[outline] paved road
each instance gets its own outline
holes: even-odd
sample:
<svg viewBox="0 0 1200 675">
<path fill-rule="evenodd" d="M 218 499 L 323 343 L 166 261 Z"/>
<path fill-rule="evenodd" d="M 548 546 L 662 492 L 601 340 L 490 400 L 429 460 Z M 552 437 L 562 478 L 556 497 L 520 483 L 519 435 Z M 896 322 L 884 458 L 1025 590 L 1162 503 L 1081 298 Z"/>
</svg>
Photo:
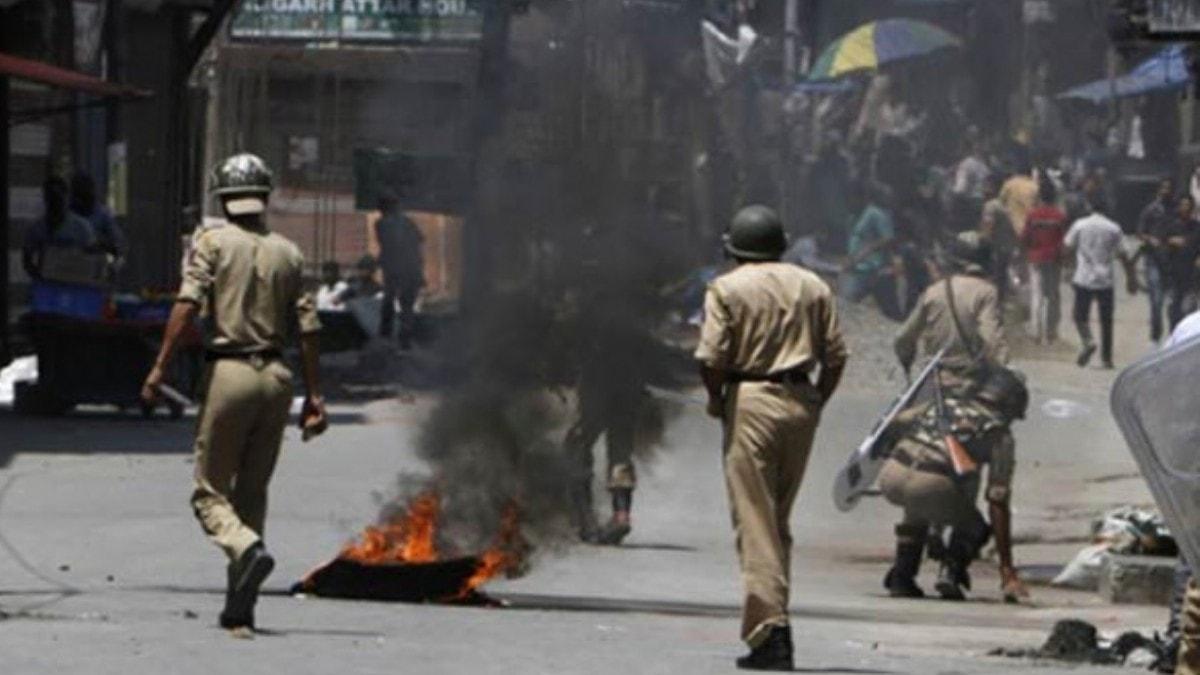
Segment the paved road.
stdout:
<svg viewBox="0 0 1200 675">
<path fill-rule="evenodd" d="M 306 446 L 290 431 L 272 498 L 269 540 L 280 562 L 260 609 L 260 622 L 270 633 L 252 642 L 231 640 L 213 625 L 222 600 L 223 566 L 217 552 L 203 539 L 188 510 L 190 425 L 86 413 L 51 422 L 0 414 L 0 606 L 0 651 L 4 673 L 400 673 L 727 673 L 741 649 L 736 640 L 739 588 L 717 455 L 718 427 L 693 410 L 671 426 L 668 446 L 644 472 L 630 545 L 620 549 L 572 548 L 540 554 L 527 578 L 493 584 L 488 590 L 513 603 L 507 610 L 295 599 L 286 595 L 288 585 L 334 552 L 372 518 L 398 471 L 421 471 L 410 442 L 430 400 L 406 405 L 394 402 L 337 407 L 337 427 L 326 437 Z M 897 512 L 872 501 L 850 515 L 835 513 L 828 495 L 833 473 L 897 385 L 860 376 L 828 412 L 794 521 L 797 540 L 794 607 L 800 666 L 807 673 L 913 673 L 1092 672 L 983 656 L 995 646 L 1036 646 L 1059 617 L 1082 616 L 1107 631 L 1158 626 L 1162 609 L 1106 607 L 1091 595 L 1036 588 L 1034 605 L 1014 608 L 997 603 L 996 576 L 985 564 L 979 568 L 977 601 L 958 605 L 885 599 L 880 586 Z M 1035 376 L 1034 413 L 1020 429 L 1016 519 L 1020 564 L 1061 564 L 1081 544 L 1089 517 L 1113 504 L 1150 501 L 1107 415 L 1105 398 L 1112 373 L 1064 366 L 1043 354 L 1024 363 Z M 1042 410 L 1052 400 L 1073 401 L 1076 418 L 1058 420 Z M 1137 350 L 1135 338 L 1126 336 L 1127 354 Z M 1137 324 L 1129 318 L 1123 335 L 1132 335 Z"/>
</svg>

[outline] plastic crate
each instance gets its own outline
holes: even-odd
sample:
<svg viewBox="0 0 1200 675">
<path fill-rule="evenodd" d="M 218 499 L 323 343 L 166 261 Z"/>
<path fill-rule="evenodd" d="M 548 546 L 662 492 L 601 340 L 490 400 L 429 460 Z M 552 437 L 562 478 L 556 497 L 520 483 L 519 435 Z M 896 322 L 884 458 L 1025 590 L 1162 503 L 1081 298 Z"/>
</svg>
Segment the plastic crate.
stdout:
<svg viewBox="0 0 1200 675">
<path fill-rule="evenodd" d="M 30 305 L 33 312 L 60 315 L 86 319 L 98 319 L 103 317 L 108 300 L 108 293 L 102 289 L 42 281 L 36 281 L 32 284 Z"/>
</svg>

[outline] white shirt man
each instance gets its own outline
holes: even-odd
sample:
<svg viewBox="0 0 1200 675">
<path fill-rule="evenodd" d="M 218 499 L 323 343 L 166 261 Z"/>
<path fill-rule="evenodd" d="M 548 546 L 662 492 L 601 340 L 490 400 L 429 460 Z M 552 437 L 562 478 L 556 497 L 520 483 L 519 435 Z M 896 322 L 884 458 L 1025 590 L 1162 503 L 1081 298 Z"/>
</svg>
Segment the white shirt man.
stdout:
<svg viewBox="0 0 1200 675">
<path fill-rule="evenodd" d="M 1080 367 L 1086 367 L 1097 349 L 1089 326 L 1092 303 L 1099 305 L 1101 332 L 1101 355 L 1104 368 L 1112 369 L 1112 339 L 1115 296 L 1114 292 L 1115 278 L 1114 261 L 1124 255 L 1121 248 L 1123 237 L 1121 228 L 1097 209 L 1093 209 L 1091 214 L 1076 221 L 1065 236 L 1065 245 L 1076 254 L 1076 270 L 1072 281 L 1075 291 L 1074 320 L 1083 345 L 1077 361 Z"/>
</svg>

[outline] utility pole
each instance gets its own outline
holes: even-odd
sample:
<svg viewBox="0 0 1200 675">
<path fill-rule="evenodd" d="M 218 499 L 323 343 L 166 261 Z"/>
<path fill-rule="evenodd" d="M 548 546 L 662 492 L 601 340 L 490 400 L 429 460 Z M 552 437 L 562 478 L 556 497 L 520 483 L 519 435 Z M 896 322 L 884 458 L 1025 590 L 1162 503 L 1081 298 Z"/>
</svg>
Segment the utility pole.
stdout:
<svg viewBox="0 0 1200 675">
<path fill-rule="evenodd" d="M 785 110 L 781 111 L 783 141 L 780 175 L 779 195 L 782 218 L 786 226 L 795 227 L 793 201 L 795 179 L 793 141 L 793 125 L 786 112 L 791 92 L 797 81 L 799 26 L 799 0 L 785 0 L 783 59 L 783 105 Z"/>
<path fill-rule="evenodd" d="M 490 194 L 486 184 L 488 177 L 481 175 L 489 169 L 489 163 L 483 156 L 487 149 L 487 140 L 502 126 L 510 26 L 513 0 L 496 0 L 484 3 L 482 33 L 480 44 L 480 63 L 477 78 L 477 93 L 473 100 L 473 121 L 469 148 L 470 156 L 468 170 L 471 183 L 469 202 L 463 235 L 463 290 L 462 307 L 470 313 L 482 304 L 493 283 L 492 249 L 494 232 L 483 214 L 487 212 L 486 205 L 481 203 L 481 194 Z"/>
<path fill-rule="evenodd" d="M 11 359 L 10 326 L 9 313 L 10 277 L 9 262 L 10 258 L 9 183 L 10 142 L 9 99 L 9 81 L 7 77 L 0 76 L 0 366 L 6 365 Z M 0 30 L 0 53 L 4 52 L 4 32 Z M 7 9 L 0 8 L 0 25 L 6 18 Z"/>
</svg>

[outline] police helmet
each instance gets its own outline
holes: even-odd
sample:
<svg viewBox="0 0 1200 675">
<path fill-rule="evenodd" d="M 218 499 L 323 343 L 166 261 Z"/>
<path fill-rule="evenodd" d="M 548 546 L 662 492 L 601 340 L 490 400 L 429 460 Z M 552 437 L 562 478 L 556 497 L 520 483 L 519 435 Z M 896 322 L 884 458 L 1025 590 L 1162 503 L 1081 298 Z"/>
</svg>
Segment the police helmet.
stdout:
<svg viewBox="0 0 1200 675">
<path fill-rule="evenodd" d="M 779 259 L 786 250 L 788 243 L 781 219 L 773 209 L 760 205 L 754 205 L 743 208 L 735 215 L 728 233 L 724 237 L 725 250 L 734 257 L 742 260 L 763 261 Z"/>
<path fill-rule="evenodd" d="M 229 157 L 213 170 L 210 176 L 210 192 L 220 198 L 228 214 L 232 216 L 260 214 L 265 211 L 267 198 L 273 188 L 273 175 L 263 160 L 255 155 L 243 153 Z"/>
<path fill-rule="evenodd" d="M 1024 375 L 1018 371 L 1003 366 L 996 366 L 989 369 L 988 375 L 976 392 L 976 398 L 992 407 L 1009 420 L 1024 419 L 1028 409 L 1030 398 Z"/>
</svg>

